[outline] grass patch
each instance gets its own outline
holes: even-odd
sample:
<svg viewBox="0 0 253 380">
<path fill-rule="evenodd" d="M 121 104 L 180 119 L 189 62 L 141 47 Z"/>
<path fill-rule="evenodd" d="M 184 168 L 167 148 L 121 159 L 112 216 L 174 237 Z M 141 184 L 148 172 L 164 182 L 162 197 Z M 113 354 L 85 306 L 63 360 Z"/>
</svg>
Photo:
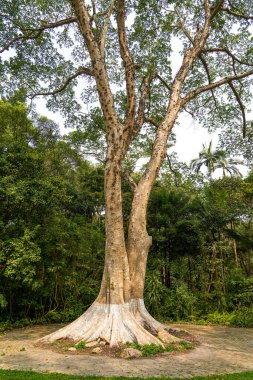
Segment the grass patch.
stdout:
<svg viewBox="0 0 253 380">
<path fill-rule="evenodd" d="M 137 377 L 106 377 L 102 377 L 88 376 L 90 377 L 72 375 L 58 374 L 54 373 L 50 374 L 33 372 L 29 371 L 18 371 L 4 370 L 0 370 L 0 379 L 3 380 L 98 380 L 103 379 L 108 380 L 112 379 L 125 380 L 143 380 L 143 378 Z M 232 374 L 220 375 L 194 377 L 190 380 L 253 380 L 253 371 L 249 372 L 236 373 Z M 157 377 L 150 377 L 149 380 L 178 380 L 181 378 L 161 377 L 162 378 Z"/>
<path fill-rule="evenodd" d="M 70 347 L 73 347 L 73 342 L 69 342 L 64 340 L 58 340 L 60 341 L 56 341 L 48 344 L 49 346 L 57 348 L 63 350 L 67 351 Z"/>
<path fill-rule="evenodd" d="M 86 342 L 85 341 L 81 341 L 75 345 L 75 347 L 77 350 L 81 350 L 85 349 L 86 346 Z"/>
<path fill-rule="evenodd" d="M 186 350 L 193 349 L 193 345 L 188 342 L 184 341 L 179 341 L 181 342 L 173 342 L 168 345 L 164 348 L 162 346 L 158 346 L 154 344 L 145 345 L 141 345 L 137 343 L 127 343 L 127 347 L 131 347 L 139 350 L 142 352 L 142 356 L 145 357 L 153 356 L 153 355 L 165 352 L 173 352 Z"/>
<path fill-rule="evenodd" d="M 179 344 L 182 348 L 183 349 L 187 350 L 192 349 L 194 348 L 192 344 L 186 341 L 183 341 L 179 342 Z"/>
</svg>

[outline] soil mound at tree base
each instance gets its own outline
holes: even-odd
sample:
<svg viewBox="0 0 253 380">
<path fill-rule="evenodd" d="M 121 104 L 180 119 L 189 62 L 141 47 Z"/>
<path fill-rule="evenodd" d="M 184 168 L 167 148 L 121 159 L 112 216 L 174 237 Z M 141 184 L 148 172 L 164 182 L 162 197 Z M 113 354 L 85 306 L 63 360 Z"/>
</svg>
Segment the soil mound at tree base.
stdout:
<svg viewBox="0 0 253 380">
<path fill-rule="evenodd" d="M 159 346 L 154 344 L 142 345 L 135 343 L 128 343 L 124 344 L 120 343 L 116 346 L 111 346 L 101 338 L 96 341 L 87 343 L 84 341 L 77 342 L 70 339 L 60 339 L 52 343 L 47 343 L 39 342 L 35 343 L 35 346 L 46 350 L 51 350 L 65 355 L 67 353 L 71 355 L 89 355 L 104 356 L 118 358 L 139 358 L 137 359 L 154 356 L 160 356 L 166 354 L 181 354 L 193 349 L 200 344 L 193 335 L 185 331 L 176 330 L 176 334 L 180 335 L 180 340 L 176 340 L 172 342 L 164 344 Z M 127 356 L 123 356 L 123 352 L 129 349 L 131 349 L 139 351 L 140 355 Z"/>
</svg>

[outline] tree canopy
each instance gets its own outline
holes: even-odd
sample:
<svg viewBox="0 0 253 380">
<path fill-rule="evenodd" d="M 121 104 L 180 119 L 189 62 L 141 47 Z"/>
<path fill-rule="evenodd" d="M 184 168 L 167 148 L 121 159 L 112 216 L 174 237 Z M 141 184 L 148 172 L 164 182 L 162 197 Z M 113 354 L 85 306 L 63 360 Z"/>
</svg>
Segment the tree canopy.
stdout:
<svg viewBox="0 0 253 380">
<path fill-rule="evenodd" d="M 249 154 L 249 145 L 252 141 L 251 124 L 245 110 L 250 104 L 249 90 L 251 82 L 248 77 L 252 72 L 252 36 L 249 28 L 253 12 L 251 1 L 213 1 L 208 3 L 211 15 L 207 15 L 202 1 L 157 1 L 133 1 L 127 4 L 124 14 L 124 2 L 107 1 L 88 2 L 87 9 L 91 22 L 93 37 L 106 63 L 106 69 L 117 113 L 121 121 L 130 106 L 129 98 L 135 87 L 139 121 L 149 124 L 155 135 L 154 126 L 164 118 L 173 83 L 174 72 L 180 68 L 181 62 L 174 63 L 171 41 L 176 39 L 181 47 L 181 56 L 200 41 L 205 21 L 205 17 L 209 17 L 208 34 L 204 46 L 187 73 L 181 93 L 184 108 L 210 129 L 227 126 L 229 133 L 229 138 L 234 150 L 238 151 L 240 136 L 244 135 L 245 151 Z M 70 1 L 15 1 L 11 2 L 2 1 L 0 42 L 2 55 L 1 62 L 1 94 L 12 93 L 18 88 L 23 87 L 31 99 L 41 94 L 55 94 L 48 98 L 48 107 L 53 110 L 60 109 L 69 125 L 83 125 L 86 111 L 84 104 L 97 105 L 98 95 L 95 90 L 94 61 L 90 55 L 87 43 L 78 32 L 78 17 L 74 14 Z M 117 5 L 122 11 L 127 21 L 126 26 L 119 30 L 119 18 L 117 27 Z M 142 114 L 145 107 L 145 121 Z"/>
</svg>

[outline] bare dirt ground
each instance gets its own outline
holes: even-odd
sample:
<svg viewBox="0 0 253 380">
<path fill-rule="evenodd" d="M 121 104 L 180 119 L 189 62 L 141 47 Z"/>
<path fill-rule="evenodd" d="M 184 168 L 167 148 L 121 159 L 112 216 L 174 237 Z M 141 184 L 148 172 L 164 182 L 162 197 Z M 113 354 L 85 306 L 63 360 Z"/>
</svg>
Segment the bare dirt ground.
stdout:
<svg viewBox="0 0 253 380">
<path fill-rule="evenodd" d="M 183 354 L 164 354 L 160 357 L 129 360 L 92 355 L 88 356 L 73 355 L 69 353 L 60 353 L 34 346 L 35 340 L 59 328 L 58 324 L 48 326 L 37 326 L 13 330 L 0 337 L 0 369 L 31 370 L 43 372 L 55 372 L 84 375 L 111 376 L 137 376 L 141 377 L 158 376 L 167 376 L 189 378 L 194 375 L 203 375 L 253 370 L 253 329 L 243 328 L 236 328 L 220 326 L 172 325 L 172 327 L 182 328 L 196 335 L 201 344 L 195 349 Z"/>
</svg>

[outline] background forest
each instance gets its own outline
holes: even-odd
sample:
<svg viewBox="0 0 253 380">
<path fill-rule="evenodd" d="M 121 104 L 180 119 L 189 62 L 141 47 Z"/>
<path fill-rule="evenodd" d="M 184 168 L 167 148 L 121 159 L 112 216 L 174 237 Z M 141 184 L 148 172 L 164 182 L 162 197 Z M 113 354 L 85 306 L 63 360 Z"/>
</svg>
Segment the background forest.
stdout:
<svg viewBox="0 0 253 380">
<path fill-rule="evenodd" d="M 46 118 L 34 114 L 31 122 L 26 106 L 13 97 L 10 101 L 0 100 L 0 325 L 5 328 L 14 323 L 51 322 L 69 321 L 79 316 L 94 300 L 99 290 L 104 262 L 104 218 L 103 167 L 87 161 L 80 147 L 86 132 L 73 132 L 62 137 L 56 124 Z M 153 243 L 148 261 L 145 298 L 146 306 L 158 318 L 168 321 L 192 321 L 231 324 L 241 326 L 253 326 L 253 172 L 245 178 L 227 175 L 225 166 L 223 178 L 212 180 L 212 169 L 206 178 L 180 163 L 171 160 L 166 162 L 152 193 L 149 204 L 148 217 L 149 234 L 153 236 Z M 132 193 L 127 180 L 124 184 L 124 217 L 128 219 Z M 93 136 L 95 141 L 100 136 Z"/>
</svg>

